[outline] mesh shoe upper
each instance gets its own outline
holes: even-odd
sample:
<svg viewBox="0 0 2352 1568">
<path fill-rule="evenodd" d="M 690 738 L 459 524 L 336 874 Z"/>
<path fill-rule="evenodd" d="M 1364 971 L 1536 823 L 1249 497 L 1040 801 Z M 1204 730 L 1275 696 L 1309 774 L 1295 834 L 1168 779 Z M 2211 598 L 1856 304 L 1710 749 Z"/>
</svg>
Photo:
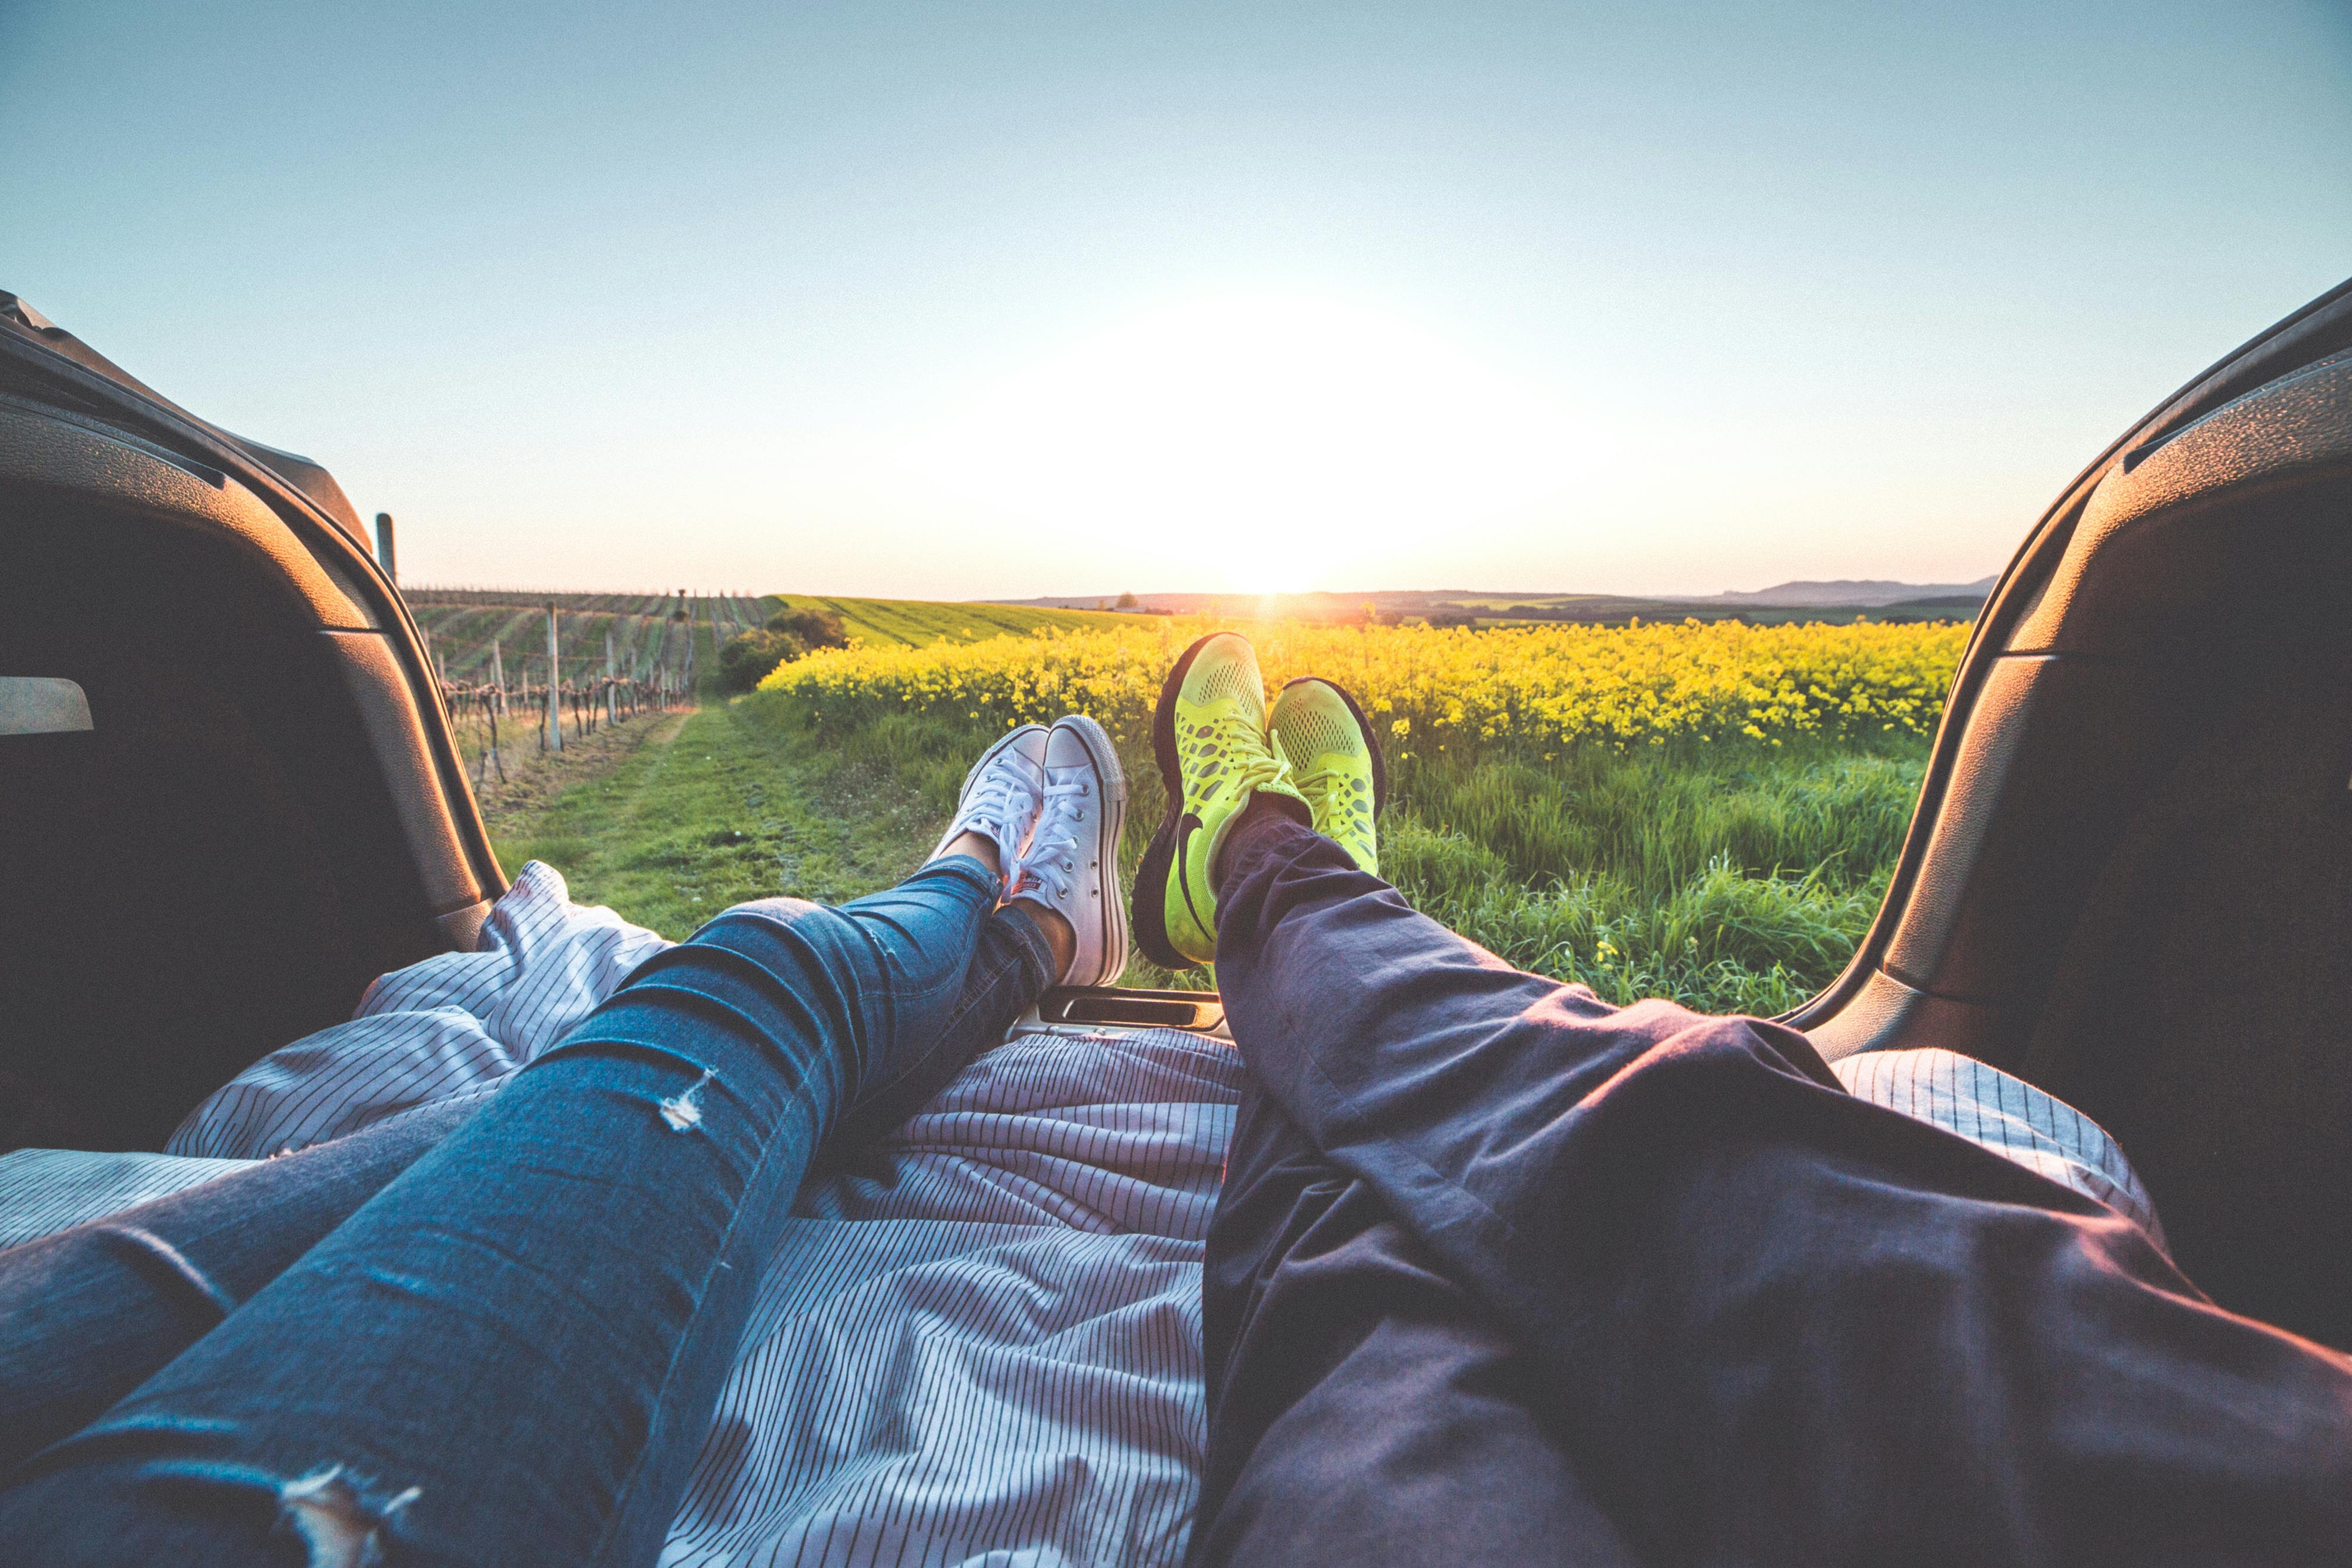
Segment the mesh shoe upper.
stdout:
<svg viewBox="0 0 2352 1568">
<path fill-rule="evenodd" d="M 1160 930 L 1170 952 L 1156 955 L 1164 963 L 1170 956 L 1202 964 L 1213 959 L 1215 896 L 1211 869 L 1224 840 L 1254 794 L 1261 792 L 1301 798 L 1285 761 L 1267 746 L 1264 730 L 1264 685 L 1254 651 L 1244 637 L 1230 632 L 1213 634 L 1194 646 L 1162 706 L 1166 748 L 1161 755 L 1164 772 L 1171 757 L 1177 777 L 1164 779 L 1175 808 L 1145 863 L 1160 885 L 1139 880 L 1138 899 L 1160 899 Z"/>
<path fill-rule="evenodd" d="M 1291 682 L 1280 695 L 1266 720 L 1270 741 L 1287 764 L 1290 778 L 1309 807 L 1315 830 L 1339 843 L 1363 871 L 1379 873 L 1375 821 L 1381 775 L 1376 742 L 1338 686 L 1317 678 Z"/>
</svg>

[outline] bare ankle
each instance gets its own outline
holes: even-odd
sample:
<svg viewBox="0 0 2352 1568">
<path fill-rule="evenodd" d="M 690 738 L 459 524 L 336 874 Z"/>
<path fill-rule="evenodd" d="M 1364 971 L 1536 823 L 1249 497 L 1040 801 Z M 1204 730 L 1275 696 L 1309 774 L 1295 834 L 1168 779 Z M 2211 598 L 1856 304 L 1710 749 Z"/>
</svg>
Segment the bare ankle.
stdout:
<svg viewBox="0 0 2352 1568">
<path fill-rule="evenodd" d="M 1034 900 L 1019 900 L 1045 939 L 1052 960 L 1052 983 L 1057 983 L 1070 972 L 1076 954 L 1076 937 L 1073 925 L 1059 913 Z"/>
<path fill-rule="evenodd" d="M 949 842 L 942 851 L 941 857 L 962 855 L 979 860 L 994 874 L 1003 875 L 999 848 L 992 839 L 975 832 L 966 831 Z"/>
</svg>

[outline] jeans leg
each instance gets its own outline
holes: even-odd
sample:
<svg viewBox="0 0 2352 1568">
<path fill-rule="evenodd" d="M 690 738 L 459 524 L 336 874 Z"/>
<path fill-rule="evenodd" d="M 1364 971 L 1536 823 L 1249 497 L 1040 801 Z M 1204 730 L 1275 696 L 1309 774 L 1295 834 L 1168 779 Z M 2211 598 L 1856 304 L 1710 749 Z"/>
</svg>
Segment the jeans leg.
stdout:
<svg viewBox="0 0 2352 1568">
<path fill-rule="evenodd" d="M 358 1133 L 251 1166 L 0 1253 L 0 1478 L 35 1452 L 80 1428 L 218 1324 L 474 1112 L 478 1101 L 421 1108 Z"/>
<path fill-rule="evenodd" d="M 1365 1184 L 1328 1166 L 1265 1093 L 1245 1085 L 1203 1263 L 1203 1351 L 1209 1409 L 1209 1446 L 1188 1561 L 1196 1568 L 1445 1563 L 1631 1564 L 1632 1555 L 1579 1482 L 1557 1440 L 1527 1396 L 1535 1381 L 1528 1353 L 1507 1337 Z"/>
<path fill-rule="evenodd" d="M 653 1561 L 694 1458 L 755 1289 L 815 1143 L 866 1079 L 944 1024 L 999 885 L 978 862 L 952 857 L 926 867 L 890 896 L 837 911 L 781 900 L 734 908 L 640 968 L 613 998 L 226 1322 L 83 1431 L 35 1457 L 0 1496 L 0 1555 L 55 1563 L 242 1563 L 298 1558 L 297 1534 L 323 1563 L 380 1552 L 394 1562 L 635 1563 Z"/>
<path fill-rule="evenodd" d="M 837 1166 L 892 1132 L 947 1086 L 975 1058 L 1002 1041 L 1009 1029 L 1046 988 L 1054 973 L 1053 952 L 1033 917 L 1015 904 L 1000 908 L 982 926 L 962 990 L 942 1026 L 929 1039 L 912 1040 L 889 1068 L 866 1087 L 827 1137 L 814 1159 L 818 1166 Z"/>
<path fill-rule="evenodd" d="M 1278 818 L 1244 824 L 1227 847 L 1220 891 L 1219 977 L 1238 1047 L 1267 1094 L 1330 1167 L 1364 1185 L 1528 1360 L 1529 1393 L 1592 1497 L 1643 1560 L 1806 1563 L 2329 1561 L 2352 1531 L 2352 1360 L 2216 1309 L 2173 1269 L 2137 1224 L 1948 1132 L 1845 1094 L 1801 1034 L 1759 1019 L 1705 1018 L 1663 1001 L 1611 1009 L 1585 990 L 1522 973 L 1423 917 L 1330 842 Z"/>
</svg>

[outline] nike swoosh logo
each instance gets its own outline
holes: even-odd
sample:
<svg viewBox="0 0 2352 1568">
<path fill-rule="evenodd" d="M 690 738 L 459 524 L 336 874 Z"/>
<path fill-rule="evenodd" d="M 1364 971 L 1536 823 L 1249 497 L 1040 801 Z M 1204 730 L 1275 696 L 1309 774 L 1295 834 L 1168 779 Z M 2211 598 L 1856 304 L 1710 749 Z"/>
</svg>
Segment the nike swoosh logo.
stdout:
<svg viewBox="0 0 2352 1568">
<path fill-rule="evenodd" d="M 1203 825 L 1196 815 L 1187 811 L 1180 821 L 1171 871 L 1187 910 L 1199 930 L 1214 933 L 1213 921 L 1202 918 L 1192 897 L 1188 878 L 1184 874 L 1189 838 Z"/>
</svg>

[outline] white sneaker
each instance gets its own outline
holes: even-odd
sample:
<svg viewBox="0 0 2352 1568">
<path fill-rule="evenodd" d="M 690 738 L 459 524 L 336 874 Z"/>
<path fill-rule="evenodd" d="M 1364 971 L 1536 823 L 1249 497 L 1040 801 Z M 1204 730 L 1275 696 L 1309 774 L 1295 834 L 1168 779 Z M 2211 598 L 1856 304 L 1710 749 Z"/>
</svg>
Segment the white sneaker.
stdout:
<svg viewBox="0 0 2352 1568">
<path fill-rule="evenodd" d="M 1118 852 L 1127 800 L 1124 776 L 1108 734 L 1091 717 L 1069 715 L 1055 722 L 1045 743 L 1044 803 L 1032 841 L 1010 885 L 1012 898 L 1032 901 L 1060 915 L 1070 923 L 1076 938 L 1073 960 L 1058 983 L 1074 987 L 1101 986 L 1116 980 L 1127 965 L 1129 943 L 1127 909 L 1118 886 Z"/>
<path fill-rule="evenodd" d="M 1008 880 L 1013 875 L 1037 821 L 1044 799 L 1048 732 L 1045 726 L 1031 724 L 1016 727 L 991 747 L 970 768 L 960 792 L 956 814 L 929 858 L 938 860 L 956 838 L 968 831 L 988 838 L 998 846 L 1001 868 Z"/>
</svg>

